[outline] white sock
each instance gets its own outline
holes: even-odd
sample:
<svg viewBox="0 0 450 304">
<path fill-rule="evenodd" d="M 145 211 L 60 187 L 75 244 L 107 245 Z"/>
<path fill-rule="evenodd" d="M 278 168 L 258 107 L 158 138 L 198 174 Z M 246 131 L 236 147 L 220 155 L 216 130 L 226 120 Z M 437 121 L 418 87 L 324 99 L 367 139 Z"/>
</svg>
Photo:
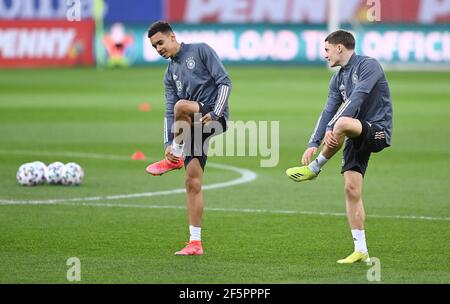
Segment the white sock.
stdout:
<svg viewBox="0 0 450 304">
<path fill-rule="evenodd" d="M 366 243 L 365 235 L 365 231 L 363 230 L 353 229 L 351 230 L 352 234 L 354 243 L 354 251 L 358 251 L 363 253 L 367 253 L 368 251 Z"/>
<path fill-rule="evenodd" d="M 311 162 L 308 166 L 315 174 L 318 174 L 323 165 L 328 161 L 328 159 L 324 157 L 322 153 L 320 153 L 316 159 Z"/>
<path fill-rule="evenodd" d="M 201 241 L 201 227 L 196 227 L 192 225 L 189 226 L 190 236 L 190 241 Z"/>
<path fill-rule="evenodd" d="M 178 144 L 173 141 L 172 146 L 172 153 L 174 156 L 181 157 L 184 149 L 184 143 L 182 144 Z"/>
</svg>

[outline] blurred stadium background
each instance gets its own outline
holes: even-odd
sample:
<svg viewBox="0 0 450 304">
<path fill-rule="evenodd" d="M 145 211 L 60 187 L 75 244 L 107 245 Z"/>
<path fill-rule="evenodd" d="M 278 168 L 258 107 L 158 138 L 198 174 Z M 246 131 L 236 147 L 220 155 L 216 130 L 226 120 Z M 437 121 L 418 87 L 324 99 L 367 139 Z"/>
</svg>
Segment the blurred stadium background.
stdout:
<svg viewBox="0 0 450 304">
<path fill-rule="evenodd" d="M 340 0 L 334 1 L 278 0 L 274 1 L 252 0 L 171 0 L 141 1 L 137 0 L 123 1 L 108 0 L 104 2 L 91 0 L 1 0 L 0 5 L 1 30 L 0 35 L 0 67 L 21 67 L 95 65 L 151 65 L 163 62 L 146 42 L 145 32 L 151 22 L 163 19 L 175 24 L 175 29 L 181 41 L 190 42 L 204 41 L 213 46 L 226 63 L 249 63 L 256 64 L 279 63 L 310 65 L 323 65 L 323 39 L 329 29 L 340 25 L 355 32 L 358 42 L 357 53 L 374 57 L 387 65 L 421 68 L 430 65 L 434 68 L 447 68 L 450 60 L 450 39 L 448 28 L 450 17 L 450 3 L 445 0 Z"/>
<path fill-rule="evenodd" d="M 284 176 L 284 169 L 297 163 L 326 99 L 331 71 L 325 66 L 323 40 L 329 31 L 338 28 L 350 29 L 357 37 L 357 53 L 377 58 L 386 68 L 394 103 L 393 147 L 372 158 L 365 189 L 368 243 L 372 255 L 381 259 L 382 283 L 450 283 L 450 202 L 448 194 L 450 118 L 450 0 L 147 0 L 0 0 L 0 283 L 66 283 L 67 258 L 78 257 L 82 264 L 81 283 L 368 283 L 365 265 L 343 268 L 334 262 L 351 251 L 351 238 L 346 222 L 338 157 L 331 162 L 319 181 L 299 187 Z M 183 194 L 165 195 L 135 195 L 183 188 L 183 176 L 179 173 L 157 179 L 143 173 L 146 163 L 162 157 L 163 77 L 165 63 L 147 43 L 146 30 L 151 23 L 161 19 L 171 21 L 180 42 L 207 42 L 217 51 L 230 73 L 233 84 L 230 106 L 233 120 L 280 121 L 279 165 L 261 169 L 259 157 L 211 157 L 210 162 L 256 172 L 257 178 L 250 183 L 205 192 L 206 206 L 203 236 L 207 255 L 198 260 L 176 258 L 171 255 L 186 241 L 187 228 Z M 54 186 L 20 187 L 14 177 L 19 164 L 34 160 L 76 162 L 83 166 L 87 177 L 80 187 L 60 187 Z M 207 168 L 206 185 L 234 180 L 243 174 L 217 165 Z M 137 150 L 145 152 L 147 162 L 132 161 L 129 157 Z"/>
</svg>

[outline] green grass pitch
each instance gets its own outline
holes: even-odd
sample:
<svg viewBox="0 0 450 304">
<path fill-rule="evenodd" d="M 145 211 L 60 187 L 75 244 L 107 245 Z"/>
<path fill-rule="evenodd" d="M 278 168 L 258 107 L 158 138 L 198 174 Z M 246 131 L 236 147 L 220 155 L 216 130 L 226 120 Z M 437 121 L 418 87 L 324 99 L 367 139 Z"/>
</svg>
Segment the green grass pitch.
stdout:
<svg viewBox="0 0 450 304">
<path fill-rule="evenodd" d="M 294 183 L 285 176 L 285 169 L 297 164 L 326 100 L 330 73 L 326 68 L 280 67 L 228 67 L 233 84 L 230 106 L 232 120 L 280 121 L 279 162 L 275 167 L 261 168 L 260 157 L 211 157 L 208 162 L 250 170 L 258 175 L 253 181 L 224 188 L 204 191 L 206 206 L 202 233 L 206 255 L 199 257 L 177 257 L 172 254 L 189 239 L 184 194 L 143 196 L 130 194 L 152 193 L 184 188 L 184 170 L 157 177 L 148 176 L 144 170 L 147 163 L 162 158 L 163 98 L 162 76 L 165 68 L 161 67 L 118 70 L 71 69 L 0 70 L 0 283 L 67 283 L 67 258 L 78 257 L 81 263 L 81 283 L 368 283 L 366 264 L 338 265 L 335 261 L 351 253 L 353 244 L 345 215 L 343 179 L 340 173 L 340 154 L 328 163 L 317 180 L 302 184 Z M 372 156 L 365 181 L 366 233 L 370 255 L 381 260 L 381 283 L 450 283 L 450 207 L 449 190 L 450 168 L 450 72 L 388 72 L 394 109 L 393 147 Z M 23 187 L 16 184 L 15 175 L 20 164 L 35 160 L 81 163 L 85 171 L 85 180 L 80 187 L 49 186 Z M 207 166 L 204 184 L 216 184 L 241 178 L 240 173 L 219 167 Z M 131 153 L 141 149 L 148 157 L 147 162 L 130 160 Z M 138 111 L 142 101 L 152 104 L 150 112 Z"/>
</svg>

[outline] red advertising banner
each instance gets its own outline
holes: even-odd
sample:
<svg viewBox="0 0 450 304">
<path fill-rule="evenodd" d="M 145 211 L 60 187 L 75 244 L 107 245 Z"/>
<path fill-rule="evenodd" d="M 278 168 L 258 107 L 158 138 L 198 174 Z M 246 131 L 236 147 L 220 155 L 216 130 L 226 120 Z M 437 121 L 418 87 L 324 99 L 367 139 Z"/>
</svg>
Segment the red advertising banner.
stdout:
<svg viewBox="0 0 450 304">
<path fill-rule="evenodd" d="M 0 21 L 0 67 L 23 67 L 56 66 L 94 65 L 94 60 L 93 51 L 94 23 L 90 20 L 72 22 L 66 21 Z"/>
<path fill-rule="evenodd" d="M 166 0 L 166 16 L 169 21 L 177 22 L 198 23 L 301 23 L 323 24 L 327 22 L 329 14 L 329 0 L 276 0 L 270 1 L 262 0 Z M 340 0 L 339 17 L 342 23 L 358 21 L 364 22 L 373 21 L 367 17 L 367 13 L 380 12 L 379 20 L 376 22 L 403 23 L 417 23 L 426 24 L 450 22 L 450 0 Z"/>
</svg>

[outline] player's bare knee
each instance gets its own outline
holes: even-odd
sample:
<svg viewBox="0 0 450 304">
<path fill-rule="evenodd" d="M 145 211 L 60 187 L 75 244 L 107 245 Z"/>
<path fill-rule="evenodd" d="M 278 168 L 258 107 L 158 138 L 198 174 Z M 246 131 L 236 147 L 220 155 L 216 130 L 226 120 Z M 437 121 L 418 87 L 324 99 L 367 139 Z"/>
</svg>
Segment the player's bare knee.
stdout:
<svg viewBox="0 0 450 304">
<path fill-rule="evenodd" d="M 354 119 L 347 117 L 340 117 L 336 122 L 333 132 L 340 133 L 344 134 L 350 130 L 351 130 L 352 123 Z"/>
<path fill-rule="evenodd" d="M 189 111 L 189 103 L 185 100 L 180 100 L 175 104 L 174 109 L 175 116 L 184 116 L 188 115 Z"/>
<path fill-rule="evenodd" d="M 189 193 L 193 193 L 196 194 L 200 192 L 202 188 L 201 178 L 189 176 L 187 176 L 185 182 L 186 191 Z"/>
<path fill-rule="evenodd" d="M 357 183 L 349 181 L 346 181 L 345 184 L 344 188 L 346 196 L 353 199 L 359 200 L 359 199 L 361 196 L 361 191 L 360 187 Z"/>
<path fill-rule="evenodd" d="M 357 136 L 361 134 L 362 130 L 362 126 L 360 121 L 357 119 L 352 118 L 348 117 L 342 117 L 337 120 L 333 130 L 336 135 L 341 136 L 346 136 L 352 138 Z"/>
</svg>

